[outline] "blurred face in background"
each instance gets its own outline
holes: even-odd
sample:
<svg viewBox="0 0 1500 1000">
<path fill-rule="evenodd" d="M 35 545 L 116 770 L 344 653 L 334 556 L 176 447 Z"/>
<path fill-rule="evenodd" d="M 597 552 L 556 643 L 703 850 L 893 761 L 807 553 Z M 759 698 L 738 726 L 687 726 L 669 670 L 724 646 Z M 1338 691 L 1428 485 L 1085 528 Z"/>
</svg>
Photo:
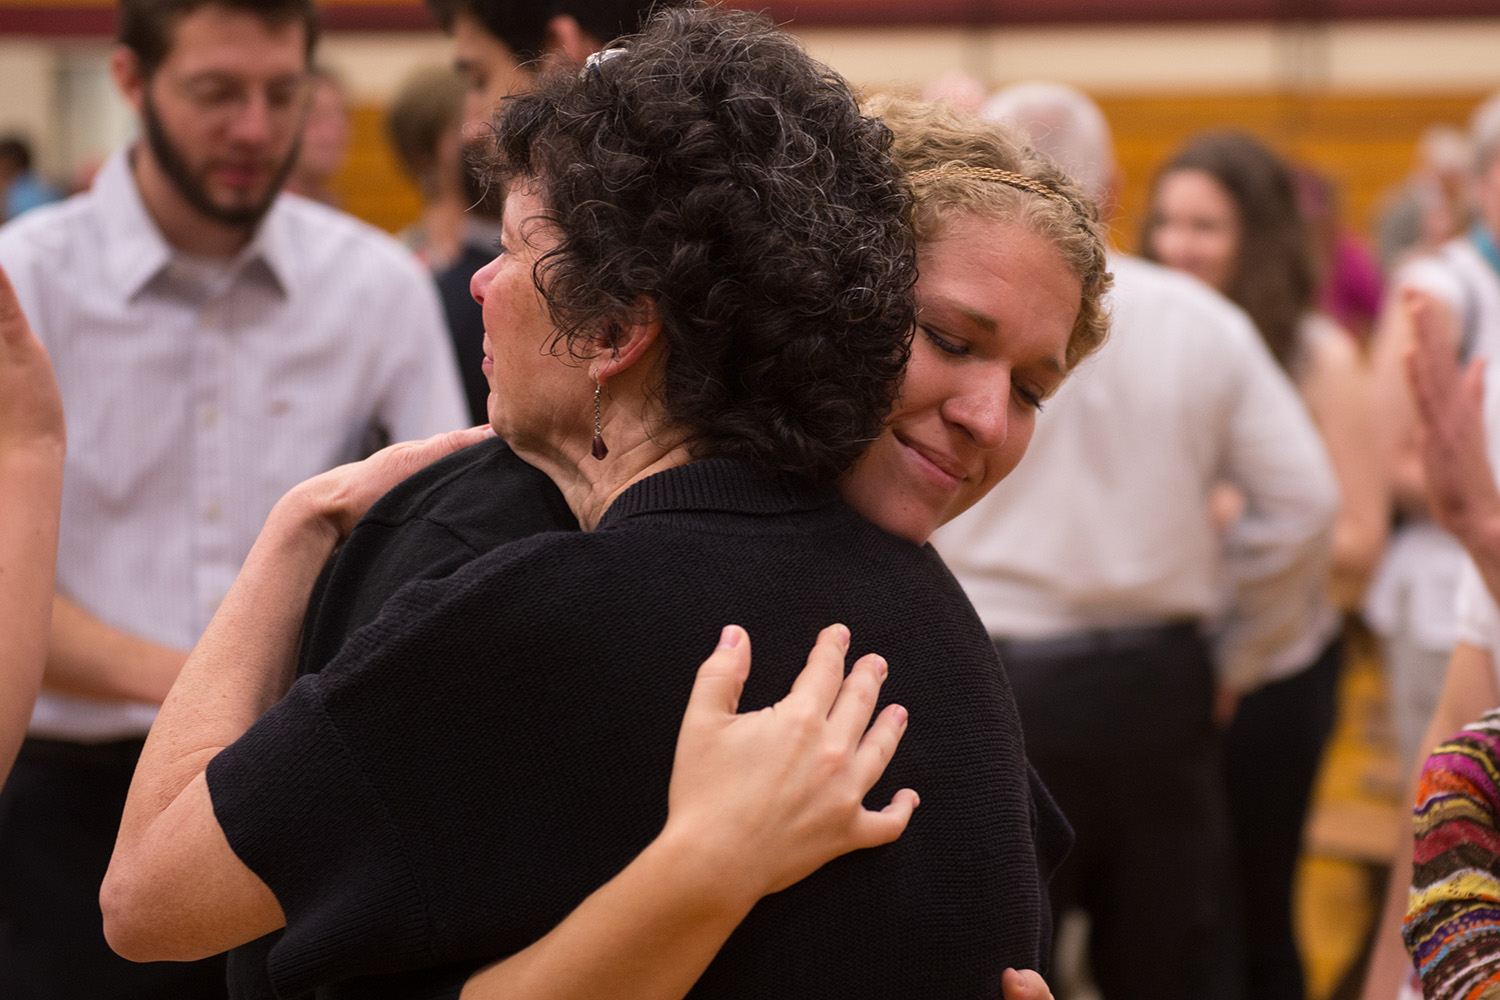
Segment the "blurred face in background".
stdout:
<svg viewBox="0 0 1500 1000">
<path fill-rule="evenodd" d="M 314 181 L 324 182 L 341 168 L 347 155 L 350 139 L 349 111 L 344 93 L 338 84 L 325 77 L 317 76 L 302 136 L 298 171 Z"/>
<path fill-rule="evenodd" d="M 248 11 L 208 5 L 183 15 L 175 25 L 170 52 L 148 79 L 132 73 L 133 56 L 125 52 L 115 72 L 123 90 L 140 112 L 148 150 L 178 196 L 201 215 L 228 226 L 254 226 L 269 208 L 295 160 L 311 89 L 306 57 L 304 25 L 299 21 L 273 25 Z"/>
<path fill-rule="evenodd" d="M 1161 178 L 1155 190 L 1149 218 L 1148 239 L 1153 253 L 1165 265 L 1192 274 L 1221 292 L 1227 291 L 1234 279 L 1241 228 L 1238 210 L 1229 194 L 1212 175 L 1200 170 L 1184 169 L 1170 172 Z"/>
<path fill-rule="evenodd" d="M 523 67 L 508 46 L 485 28 L 474 16 L 459 7 L 453 19 L 454 66 L 465 81 L 464 134 L 467 139 L 483 135 L 502 99 L 509 94 L 529 89 L 532 73 Z"/>
</svg>

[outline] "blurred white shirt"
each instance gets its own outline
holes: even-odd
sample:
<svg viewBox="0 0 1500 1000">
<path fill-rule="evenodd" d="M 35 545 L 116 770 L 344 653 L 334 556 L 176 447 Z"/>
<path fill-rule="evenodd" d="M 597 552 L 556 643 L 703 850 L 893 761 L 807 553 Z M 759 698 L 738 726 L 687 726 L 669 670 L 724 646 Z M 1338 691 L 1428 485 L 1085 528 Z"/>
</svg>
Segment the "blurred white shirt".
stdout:
<svg viewBox="0 0 1500 1000">
<path fill-rule="evenodd" d="M 1465 556 L 1460 543 L 1432 520 L 1408 518 L 1394 533 L 1369 586 L 1362 611 L 1372 629 L 1384 637 L 1405 628 L 1411 641 L 1434 653 L 1447 653 L 1459 633 L 1454 607 Z M 1459 325 L 1459 351 L 1465 357 L 1495 357 L 1500 344 L 1500 278 L 1466 235 L 1446 242 L 1437 252 L 1409 260 L 1397 273 L 1396 288 L 1418 288 L 1445 302 Z M 1493 411 L 1494 378 L 1487 378 L 1486 405 Z M 1487 417 L 1490 428 L 1500 427 L 1494 417 Z"/>
<path fill-rule="evenodd" d="M 231 261 L 195 258 L 173 250 L 147 215 L 122 151 L 103 166 L 91 191 L 33 212 L 0 230 L 0 259 L 36 332 L 52 355 L 69 427 L 56 587 L 106 623 L 162 644 L 188 649 L 195 644 L 237 573 L 274 502 L 291 486 L 332 466 L 361 457 L 373 443 L 427 436 L 468 422 L 441 311 L 431 279 L 394 239 L 344 214 L 291 195 L 279 197 L 248 246 Z M 154 719 L 154 706 L 66 697 L 44 692 L 32 717 L 31 735 L 88 742 L 141 735 Z"/>
</svg>

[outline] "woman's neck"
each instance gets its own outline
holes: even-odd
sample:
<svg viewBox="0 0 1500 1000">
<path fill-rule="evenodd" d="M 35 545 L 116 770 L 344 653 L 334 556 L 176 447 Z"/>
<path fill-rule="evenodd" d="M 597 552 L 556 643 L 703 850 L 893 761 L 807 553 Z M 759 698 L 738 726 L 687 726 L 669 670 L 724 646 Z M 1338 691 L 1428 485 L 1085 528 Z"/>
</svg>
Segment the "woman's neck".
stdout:
<svg viewBox="0 0 1500 1000">
<path fill-rule="evenodd" d="M 593 530 L 615 499 L 633 484 L 659 472 L 692 462 L 693 458 L 684 433 L 660 429 L 652 431 L 637 421 L 632 427 L 624 421 L 605 424 L 601 431 L 609 450 L 605 458 L 596 460 L 591 453 L 592 439 L 570 443 L 564 448 L 542 452 L 530 450 L 525 443 L 513 443 L 512 447 L 523 459 L 549 476 L 558 487 L 583 530 Z"/>
</svg>

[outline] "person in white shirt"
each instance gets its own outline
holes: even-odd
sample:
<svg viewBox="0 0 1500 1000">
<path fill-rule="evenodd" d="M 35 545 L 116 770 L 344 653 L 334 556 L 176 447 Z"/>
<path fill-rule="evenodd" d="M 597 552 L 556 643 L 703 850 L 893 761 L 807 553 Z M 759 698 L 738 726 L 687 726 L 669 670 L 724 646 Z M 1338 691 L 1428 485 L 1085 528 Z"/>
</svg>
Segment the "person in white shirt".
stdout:
<svg viewBox="0 0 1500 1000">
<path fill-rule="evenodd" d="M 1297 389 L 1329 453 L 1342 498 L 1334 529 L 1328 595 L 1308 618 L 1303 633 L 1272 660 L 1265 683 L 1242 698 L 1221 742 L 1236 858 L 1240 932 L 1226 938 L 1226 963 L 1240 953 L 1249 996 L 1302 1000 L 1304 975 L 1293 926 L 1293 891 L 1306 815 L 1325 743 L 1334 723 L 1338 677 L 1343 656 L 1341 607 L 1353 610 L 1383 547 L 1389 514 L 1384 480 L 1377 457 L 1367 368 L 1351 335 L 1314 308 L 1315 283 L 1310 239 L 1290 166 L 1254 136 L 1236 130 L 1217 130 L 1192 138 L 1157 169 L 1141 241 L 1144 256 L 1197 277 L 1246 310 L 1270 350 Z"/>
<path fill-rule="evenodd" d="M 1214 948 L 1222 917 L 1228 844 L 1223 786 L 1215 744 L 1215 717 L 1228 718 L 1238 694 L 1258 686 L 1277 653 L 1300 635 L 1323 584 L 1337 493 L 1328 459 L 1304 408 L 1244 314 L 1197 281 L 1124 255 L 1112 254 L 1111 339 L 1048 404 L 1037 423 L 1032 457 L 971 510 L 937 533 L 936 543 L 995 639 L 1020 704 L 1031 759 L 1078 832 L 1076 847 L 1053 881 L 1054 912 L 1081 905 L 1091 914 L 1091 968 L 1105 997 L 1222 995 Z M 1023 128 L 1104 204 L 1115 175 L 1107 125 L 1091 101 L 1065 88 L 1038 86 L 998 94 L 985 113 Z M 1245 513 L 1221 536 L 1209 506 L 1215 482 L 1232 481 L 1246 497 Z"/>
<path fill-rule="evenodd" d="M 393 239 L 324 206 L 278 192 L 293 159 L 307 105 L 317 15 L 308 0 L 124 1 L 112 71 L 121 92 L 140 114 L 143 137 L 107 162 L 90 192 L 29 214 L 0 231 L 0 258 L 28 318 L 56 367 L 70 433 L 51 631 L 42 693 L 10 780 L 0 794 L 0 996 L 222 997 L 223 967 L 134 966 L 111 954 L 102 935 L 97 897 L 136 757 L 159 703 L 226 592 L 272 505 L 291 485 L 385 443 L 452 429 L 467 422 L 436 296 L 423 271 Z"/>
</svg>

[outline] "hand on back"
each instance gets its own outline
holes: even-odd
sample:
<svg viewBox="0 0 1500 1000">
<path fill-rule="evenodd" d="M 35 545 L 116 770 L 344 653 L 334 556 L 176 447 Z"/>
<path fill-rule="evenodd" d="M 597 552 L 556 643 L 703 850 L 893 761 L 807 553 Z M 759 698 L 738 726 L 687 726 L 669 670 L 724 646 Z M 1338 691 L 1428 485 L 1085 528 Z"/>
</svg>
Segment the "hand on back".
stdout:
<svg viewBox="0 0 1500 1000">
<path fill-rule="evenodd" d="M 822 630 L 803 670 L 784 700 L 757 711 L 737 715 L 738 700 L 750 668 L 750 639 L 738 625 L 725 627 L 719 646 L 699 670 L 679 737 L 669 796 L 668 837 L 677 832 L 728 891 L 743 891 L 753 898 L 787 887 L 843 853 L 894 841 L 905 828 L 918 801 L 915 791 L 901 789 L 881 811 L 866 809 L 862 801 L 892 758 L 906 725 L 906 711 L 889 704 L 870 726 L 869 719 L 887 671 L 884 659 L 872 654 L 858 660 L 846 678 L 843 668 L 850 638 L 847 628 L 837 625 Z"/>
<path fill-rule="evenodd" d="M 420 441 L 404 442 L 387 446 L 363 460 L 342 465 L 305 481 L 292 489 L 288 496 L 310 505 L 314 513 L 334 531 L 339 542 L 348 537 L 357 523 L 376 501 L 405 479 L 436 461 L 493 435 L 493 431 L 486 425 L 442 433 Z"/>
</svg>

